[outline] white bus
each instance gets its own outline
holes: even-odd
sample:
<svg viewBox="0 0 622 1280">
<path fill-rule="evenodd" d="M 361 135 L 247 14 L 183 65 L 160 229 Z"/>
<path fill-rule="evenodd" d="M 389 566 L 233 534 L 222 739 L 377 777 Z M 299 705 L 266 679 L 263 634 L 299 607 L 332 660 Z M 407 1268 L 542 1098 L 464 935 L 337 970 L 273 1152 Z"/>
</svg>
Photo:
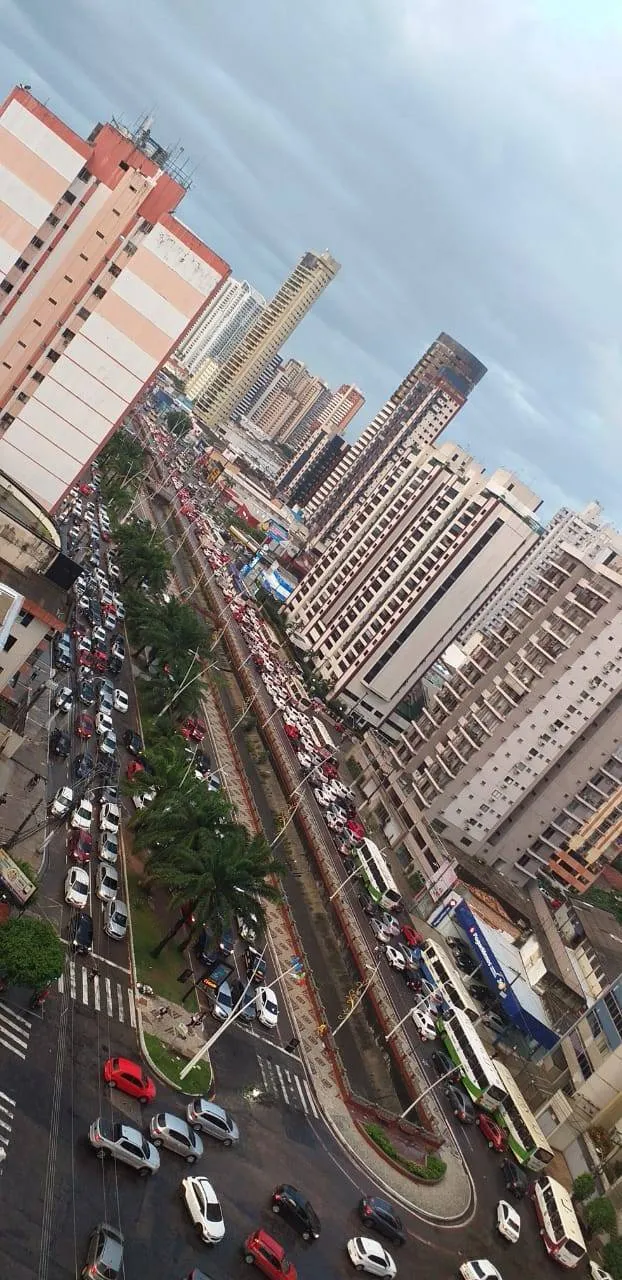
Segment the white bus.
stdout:
<svg viewBox="0 0 622 1280">
<path fill-rule="evenodd" d="M 492 1112 L 505 1102 L 507 1094 L 496 1066 L 466 1013 L 456 1009 L 448 1015 L 439 1017 L 437 1024 L 449 1056 L 458 1067 L 463 1086 L 473 1101 L 486 1110 Z"/>
<path fill-rule="evenodd" d="M 544 1170 L 552 1158 L 554 1153 L 547 1143 L 545 1136 L 506 1065 L 498 1060 L 494 1062 L 507 1094 L 505 1102 L 500 1105 L 497 1115 L 498 1122 L 506 1129 L 508 1136 L 508 1144 L 516 1160 L 521 1164 L 536 1172 Z"/>
<path fill-rule="evenodd" d="M 557 1181 L 547 1176 L 540 1176 L 534 1183 L 530 1192 L 541 1230 L 541 1237 L 548 1254 L 561 1265 L 571 1269 L 576 1268 L 586 1255 L 586 1246 L 569 1192 Z"/>
<path fill-rule="evenodd" d="M 458 970 L 452 965 L 432 939 L 426 939 L 421 948 L 421 960 L 428 970 L 436 985 L 442 988 L 443 993 L 454 1008 L 466 1013 L 474 1021 L 479 1015 L 479 1010 L 470 995 L 464 983 Z"/>
<path fill-rule="evenodd" d="M 314 735 L 318 738 L 321 745 L 333 755 L 337 755 L 337 747 L 335 743 L 323 722 L 316 716 L 312 716 L 312 726 Z"/>
<path fill-rule="evenodd" d="M 354 854 L 359 864 L 360 874 L 365 883 L 370 896 L 380 907 L 391 912 L 400 908 L 402 901 L 401 896 L 387 863 L 377 845 L 365 837 L 354 850 Z"/>
</svg>

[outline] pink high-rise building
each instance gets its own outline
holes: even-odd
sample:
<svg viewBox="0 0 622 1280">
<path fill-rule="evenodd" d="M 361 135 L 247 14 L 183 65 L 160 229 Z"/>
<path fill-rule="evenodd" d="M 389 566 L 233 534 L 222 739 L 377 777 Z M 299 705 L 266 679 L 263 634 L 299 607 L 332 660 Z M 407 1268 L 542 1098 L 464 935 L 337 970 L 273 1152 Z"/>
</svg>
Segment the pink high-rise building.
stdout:
<svg viewBox="0 0 622 1280">
<path fill-rule="evenodd" d="M 22 87 L 13 90 L 0 109 L 0 470 L 13 478 L 49 511 L 53 511 L 123 418 L 230 271 L 230 267 L 173 215 L 188 185 L 169 153 L 151 137 L 147 121 L 132 132 L 116 122 L 96 126 L 87 140 L 80 137 Z"/>
</svg>

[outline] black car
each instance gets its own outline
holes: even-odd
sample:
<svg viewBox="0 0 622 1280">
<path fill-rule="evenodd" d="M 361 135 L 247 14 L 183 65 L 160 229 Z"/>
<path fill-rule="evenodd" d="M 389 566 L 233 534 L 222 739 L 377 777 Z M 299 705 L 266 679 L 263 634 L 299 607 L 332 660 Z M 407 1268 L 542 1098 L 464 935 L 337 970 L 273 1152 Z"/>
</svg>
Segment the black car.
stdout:
<svg viewBox="0 0 622 1280">
<path fill-rule="evenodd" d="M 389 1202 L 374 1196 L 366 1196 L 361 1199 L 358 1206 L 359 1216 L 365 1225 L 373 1228 L 376 1232 L 397 1243 L 402 1244 L 406 1243 L 406 1236 L 402 1222 Z"/>
<path fill-rule="evenodd" d="M 71 746 L 71 739 L 68 733 L 60 729 L 55 729 L 50 738 L 50 746 L 53 754 L 66 759 L 70 752 Z"/>
<path fill-rule="evenodd" d="M 90 914 L 83 911 L 79 911 L 74 914 L 70 922 L 69 933 L 69 938 L 73 946 L 78 954 L 87 954 L 92 950 L 93 940 L 93 922 Z"/>
<path fill-rule="evenodd" d="M 254 987 L 250 984 L 245 986 L 238 978 L 231 984 L 234 1006 L 238 1007 L 241 1020 L 247 1022 L 255 1021 L 256 1016 L 256 1005 L 255 1001 L 256 995 Z"/>
<path fill-rule="evenodd" d="M 490 989 L 482 983 L 475 982 L 470 984 L 469 990 L 471 995 L 483 1005 L 488 1006 L 496 1003 L 496 997 Z"/>
<path fill-rule="evenodd" d="M 95 688 L 91 681 L 83 680 L 79 682 L 78 689 L 78 698 L 81 703 L 86 706 L 92 706 L 95 702 Z"/>
<path fill-rule="evenodd" d="M 432 1052 L 430 1060 L 438 1077 L 446 1076 L 453 1069 L 455 1080 L 459 1080 L 459 1070 L 446 1053 L 437 1049 Z"/>
<path fill-rule="evenodd" d="M 474 1123 L 476 1119 L 476 1111 L 468 1095 L 461 1089 L 454 1084 L 448 1083 L 445 1087 L 445 1092 L 450 1106 L 455 1116 L 461 1123 L 466 1124 Z"/>
<path fill-rule="evenodd" d="M 122 668 L 122 659 L 117 655 L 113 653 L 108 660 L 108 670 L 111 675 L 118 675 Z"/>
<path fill-rule="evenodd" d="M 130 754 L 140 757 L 143 750 L 143 745 L 140 736 L 135 730 L 128 729 L 124 732 L 123 739 L 124 745 Z"/>
<path fill-rule="evenodd" d="M 358 894 L 358 900 L 365 914 L 369 917 L 375 917 L 377 914 L 377 905 L 371 897 L 370 895 L 363 891 Z"/>
<path fill-rule="evenodd" d="M 525 1170 L 510 1159 L 506 1157 L 501 1164 L 501 1169 L 506 1189 L 517 1198 L 523 1198 L 527 1192 L 528 1186 L 528 1178 Z"/>
<path fill-rule="evenodd" d="M 247 947 L 244 953 L 244 958 L 247 976 L 250 982 L 257 986 L 262 985 L 265 980 L 267 968 L 267 963 L 265 958 L 254 947 Z"/>
<path fill-rule="evenodd" d="M 454 955 L 455 964 L 461 971 L 468 975 L 474 973 L 478 967 L 476 962 L 471 955 L 465 952 L 455 952 Z"/>
<path fill-rule="evenodd" d="M 211 765 L 210 758 L 205 752 L 198 751 L 194 754 L 193 761 L 194 768 L 204 776 L 210 771 Z"/>
<path fill-rule="evenodd" d="M 90 776 L 93 771 L 94 765 L 93 757 L 88 753 L 85 752 L 77 756 L 73 765 L 73 775 L 76 780 L 82 780 Z"/>
<path fill-rule="evenodd" d="M 319 1217 L 306 1197 L 291 1184 L 282 1184 L 275 1189 L 272 1198 L 272 1209 L 275 1214 L 281 1214 L 299 1233 L 304 1240 L 319 1239 L 321 1228 Z"/>
</svg>

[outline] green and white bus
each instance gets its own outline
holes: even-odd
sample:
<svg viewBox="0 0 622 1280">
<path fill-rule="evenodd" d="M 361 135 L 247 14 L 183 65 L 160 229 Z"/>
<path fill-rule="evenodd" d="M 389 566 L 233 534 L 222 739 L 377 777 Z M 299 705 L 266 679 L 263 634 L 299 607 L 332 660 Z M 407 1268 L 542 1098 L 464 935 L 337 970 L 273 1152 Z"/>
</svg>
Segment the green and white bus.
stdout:
<svg viewBox="0 0 622 1280">
<path fill-rule="evenodd" d="M 440 990 L 452 1007 L 468 1014 L 472 1022 L 479 1016 L 479 1011 L 470 994 L 457 968 L 432 939 L 426 939 L 421 947 L 421 959 Z"/>
<path fill-rule="evenodd" d="M 386 861 L 377 845 L 365 837 L 353 851 L 358 863 L 361 877 L 364 881 L 370 896 L 381 908 L 391 912 L 400 908 L 402 900 L 400 893 Z"/>
<path fill-rule="evenodd" d="M 507 1093 L 495 1063 L 491 1057 L 466 1013 L 455 1008 L 449 1015 L 439 1017 L 437 1021 L 438 1029 L 449 1056 L 459 1069 L 462 1084 L 466 1091 L 474 1102 L 487 1111 L 494 1112 L 506 1101 Z"/>
<path fill-rule="evenodd" d="M 539 1172 L 546 1168 L 554 1153 L 548 1145 L 544 1134 L 507 1067 L 503 1062 L 495 1060 L 495 1065 L 506 1092 L 506 1099 L 499 1107 L 495 1117 L 508 1133 L 508 1144 L 516 1160 L 529 1169 Z"/>
</svg>

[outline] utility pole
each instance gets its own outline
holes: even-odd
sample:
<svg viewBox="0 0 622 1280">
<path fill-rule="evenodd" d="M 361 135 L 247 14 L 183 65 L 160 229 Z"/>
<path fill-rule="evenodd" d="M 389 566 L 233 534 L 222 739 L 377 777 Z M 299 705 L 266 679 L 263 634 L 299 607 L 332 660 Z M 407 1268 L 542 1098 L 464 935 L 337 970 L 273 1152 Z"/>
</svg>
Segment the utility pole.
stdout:
<svg viewBox="0 0 622 1280">
<path fill-rule="evenodd" d="M 25 817 L 13 833 L 10 839 L 6 842 L 5 847 L 7 851 L 14 847 L 18 842 L 18 836 L 30 820 L 32 818 L 43 801 L 39 799 Z"/>
</svg>

